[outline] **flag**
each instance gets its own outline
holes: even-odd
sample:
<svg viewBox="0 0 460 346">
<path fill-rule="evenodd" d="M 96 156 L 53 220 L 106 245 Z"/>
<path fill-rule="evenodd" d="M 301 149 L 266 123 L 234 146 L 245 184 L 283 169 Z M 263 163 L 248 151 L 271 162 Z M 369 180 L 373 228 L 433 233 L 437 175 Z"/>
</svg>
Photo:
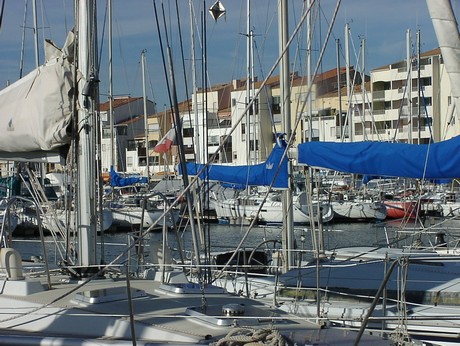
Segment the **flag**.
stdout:
<svg viewBox="0 0 460 346">
<path fill-rule="evenodd" d="M 170 150 L 171 146 L 174 144 L 175 138 L 175 129 L 173 126 L 166 134 L 157 144 L 154 148 L 153 150 L 158 153 L 165 153 Z"/>
</svg>

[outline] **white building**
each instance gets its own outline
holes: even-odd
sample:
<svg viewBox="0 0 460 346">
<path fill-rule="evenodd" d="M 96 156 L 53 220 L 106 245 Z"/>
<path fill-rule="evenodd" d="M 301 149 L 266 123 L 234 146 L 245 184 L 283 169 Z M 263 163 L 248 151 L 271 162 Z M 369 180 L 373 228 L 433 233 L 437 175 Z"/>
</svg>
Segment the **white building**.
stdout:
<svg viewBox="0 0 460 346">
<path fill-rule="evenodd" d="M 397 141 L 407 143 L 428 143 L 431 137 L 436 141 L 450 138 L 460 133 L 458 121 L 452 114 L 450 91 L 450 82 L 442 61 L 442 57 L 439 48 L 421 54 L 419 70 L 416 59 L 412 59 L 411 72 L 407 72 L 407 63 L 403 61 L 385 66 L 371 71 L 372 91 L 372 110 L 373 118 L 366 123 L 367 136 L 374 140 Z M 405 83 L 409 79 L 412 83 Z"/>
<path fill-rule="evenodd" d="M 101 146 L 101 157 L 102 171 L 108 173 L 112 164 L 117 171 L 127 171 L 126 150 L 129 144 L 138 136 L 145 133 L 144 104 L 142 97 L 116 97 L 112 103 L 115 135 L 112 142 L 111 135 L 109 113 L 109 103 L 108 101 L 100 105 L 101 129 L 102 133 Z M 155 109 L 155 105 L 152 101 L 147 101 L 147 112 L 153 114 Z M 112 162 L 112 154 L 115 158 L 115 162 Z"/>
</svg>

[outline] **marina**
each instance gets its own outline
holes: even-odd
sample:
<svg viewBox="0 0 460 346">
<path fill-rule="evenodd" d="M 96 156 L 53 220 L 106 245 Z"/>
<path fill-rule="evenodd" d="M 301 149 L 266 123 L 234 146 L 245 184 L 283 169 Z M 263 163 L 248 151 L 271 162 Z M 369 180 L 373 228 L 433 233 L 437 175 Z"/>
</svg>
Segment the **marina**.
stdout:
<svg viewBox="0 0 460 346">
<path fill-rule="evenodd" d="M 40 62 L 36 1 L 32 1 L 36 67 L 15 81 L 0 89 L 0 140 L 0 345 L 192 345 L 225 346 L 349 345 L 460 346 L 460 132 L 459 35 L 454 8 L 449 0 L 425 0 L 439 47 L 422 52 L 419 29 L 415 41 L 406 30 L 406 59 L 366 71 L 366 41 L 360 36 L 360 50 L 352 46 L 350 22 L 345 23 L 344 46 L 336 39 L 336 67 L 323 72 L 323 61 L 328 60 L 342 1 L 322 7 L 319 0 L 298 1 L 279 0 L 264 21 L 277 23 L 277 46 L 269 70 L 254 73 L 258 47 L 250 0 L 245 0 L 246 33 L 242 35 L 246 45 L 246 77 L 210 86 L 208 80 L 207 41 L 214 29 L 206 29 L 210 15 L 215 27 L 228 17 L 223 1 L 188 5 L 190 32 L 190 68 L 182 46 L 185 5 L 153 1 L 149 19 L 156 24 L 156 54 L 162 58 L 162 67 L 155 69 L 156 79 L 163 71 L 169 103 L 159 110 L 157 99 L 147 99 L 148 73 L 145 47 L 140 53 L 139 74 L 143 97 L 115 96 L 113 66 L 112 5 L 112 1 L 76 0 L 72 9 L 73 24 L 61 46 L 46 38 L 43 43 L 44 58 Z M 108 83 L 107 102 L 101 101 L 101 83 Z M 108 77 L 101 73 L 101 61 L 108 62 Z M 143 30 L 150 24 L 133 25 L 129 29 Z M 101 51 L 108 44 L 108 60 Z M 27 17 L 27 0 L 24 11 L 24 30 Z M 128 35 L 133 44 L 139 34 Z M 186 96 L 179 95 L 184 82 Z M 173 48 L 180 41 L 180 54 Z M 203 73 L 199 83 L 197 68 Z"/>
</svg>

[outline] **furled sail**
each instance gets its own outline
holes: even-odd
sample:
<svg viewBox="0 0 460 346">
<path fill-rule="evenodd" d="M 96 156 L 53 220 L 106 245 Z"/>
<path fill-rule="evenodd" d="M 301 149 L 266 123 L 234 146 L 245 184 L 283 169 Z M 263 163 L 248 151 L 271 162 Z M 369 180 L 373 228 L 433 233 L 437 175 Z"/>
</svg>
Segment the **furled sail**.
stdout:
<svg viewBox="0 0 460 346">
<path fill-rule="evenodd" d="M 242 165 L 238 166 L 220 165 L 214 164 L 210 165 L 205 169 L 203 164 L 187 163 L 186 166 L 188 174 L 192 175 L 196 175 L 201 172 L 200 179 L 208 179 L 212 181 L 218 181 L 227 184 L 233 184 L 241 186 L 271 186 L 274 188 L 288 188 L 288 181 L 287 156 L 283 156 L 287 145 L 284 140 L 279 140 L 275 145 L 270 155 L 264 163 L 253 165 Z"/>
<path fill-rule="evenodd" d="M 443 61 L 451 83 L 451 91 L 455 107 L 457 110 L 457 117 L 460 117 L 460 36 L 457 23 L 450 0 L 426 0 L 429 12 L 441 51 Z"/>
<path fill-rule="evenodd" d="M 460 178 L 460 135 L 452 139 L 432 144 L 423 144 L 419 145 L 400 143 L 378 142 L 360 142 L 346 143 L 324 142 L 311 142 L 300 144 L 298 148 L 298 163 L 306 165 L 350 173 L 396 177 L 438 179 Z"/>
<path fill-rule="evenodd" d="M 73 34 L 70 34 L 62 51 L 48 41 L 45 49 L 47 56 L 46 63 L 11 85 L 0 91 L 0 158 L 9 159 L 24 156 L 28 162 L 36 158 L 46 160 L 50 151 L 59 152 L 59 149 L 70 142 L 68 128 L 71 121 L 72 109 L 72 89 L 73 85 L 71 55 L 73 47 Z"/>
</svg>

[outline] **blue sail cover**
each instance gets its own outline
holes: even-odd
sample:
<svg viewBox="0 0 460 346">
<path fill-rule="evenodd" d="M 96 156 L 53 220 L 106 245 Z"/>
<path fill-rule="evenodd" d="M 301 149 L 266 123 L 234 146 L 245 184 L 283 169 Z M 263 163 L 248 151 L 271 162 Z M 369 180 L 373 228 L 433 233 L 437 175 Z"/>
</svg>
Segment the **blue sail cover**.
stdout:
<svg viewBox="0 0 460 346">
<path fill-rule="evenodd" d="M 400 143 L 376 142 L 337 143 L 331 142 L 311 142 L 300 144 L 298 148 L 298 162 L 306 165 L 325 168 L 341 172 L 372 175 L 412 178 L 443 179 L 456 178 L 460 177 L 460 135 L 452 139 L 432 144 L 424 144 L 420 145 Z"/>
<path fill-rule="evenodd" d="M 207 176 L 209 180 L 241 186 L 270 186 L 274 179 L 273 188 L 288 188 L 288 181 L 287 156 L 281 161 L 284 152 L 286 148 L 286 142 L 280 139 L 275 145 L 271 153 L 265 162 L 257 165 L 243 165 L 239 166 L 217 165 L 218 164 L 209 165 L 207 169 L 203 169 L 205 165 L 188 162 L 186 166 L 188 174 L 192 175 L 196 175 L 203 170 L 204 171 L 200 174 L 200 178 L 205 180 Z M 179 173 L 182 173 L 180 165 L 179 166 Z M 277 166 L 280 166 L 279 171 Z"/>
<path fill-rule="evenodd" d="M 117 187 L 121 187 L 133 185 L 138 184 L 144 184 L 148 183 L 147 177 L 135 176 L 130 176 L 124 177 L 122 176 L 114 170 L 113 165 L 110 170 L 110 180 L 111 186 Z"/>
</svg>

